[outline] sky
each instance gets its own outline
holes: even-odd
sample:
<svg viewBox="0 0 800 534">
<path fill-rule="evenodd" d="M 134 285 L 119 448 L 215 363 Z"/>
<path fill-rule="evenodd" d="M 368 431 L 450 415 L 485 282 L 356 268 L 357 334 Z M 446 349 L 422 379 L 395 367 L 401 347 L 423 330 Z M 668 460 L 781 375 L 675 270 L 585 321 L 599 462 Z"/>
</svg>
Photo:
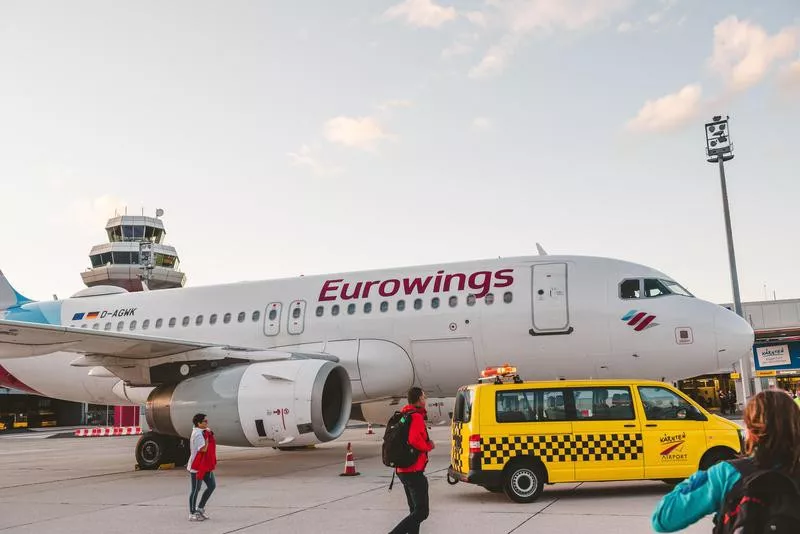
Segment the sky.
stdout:
<svg viewBox="0 0 800 534">
<path fill-rule="evenodd" d="M 796 152 L 800 107 L 800 3 L 795 0 L 462 0 L 108 1 L 8 0 L 0 3 L 0 222 L 3 232 L 0 267 L 20 292 L 34 299 L 64 298 L 81 289 L 91 247 L 106 241 L 105 222 L 116 213 L 149 214 L 163 208 L 168 242 L 177 248 L 189 286 L 390 267 L 536 254 L 537 241 L 551 254 L 599 255 L 634 261 L 665 271 L 700 297 L 720 303 L 732 301 L 718 168 L 706 162 L 704 124 L 714 115 L 729 115 L 735 159 L 726 166 L 742 300 L 800 298 L 800 247 L 796 246 L 800 173 Z"/>
</svg>

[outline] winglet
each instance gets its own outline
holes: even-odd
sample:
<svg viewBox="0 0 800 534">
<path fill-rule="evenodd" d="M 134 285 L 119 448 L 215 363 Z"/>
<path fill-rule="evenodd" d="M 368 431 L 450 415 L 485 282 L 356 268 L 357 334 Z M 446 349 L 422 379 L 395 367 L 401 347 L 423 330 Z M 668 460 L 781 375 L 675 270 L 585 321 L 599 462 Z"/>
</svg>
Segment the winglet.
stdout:
<svg viewBox="0 0 800 534">
<path fill-rule="evenodd" d="M 15 290 L 8 281 L 4 274 L 0 270 L 0 310 L 5 310 L 10 308 L 17 307 L 21 305 L 33 301 L 25 297 Z"/>
<path fill-rule="evenodd" d="M 539 243 L 536 243 L 536 247 L 539 255 L 544 256 L 548 255 L 547 253 Z"/>
</svg>

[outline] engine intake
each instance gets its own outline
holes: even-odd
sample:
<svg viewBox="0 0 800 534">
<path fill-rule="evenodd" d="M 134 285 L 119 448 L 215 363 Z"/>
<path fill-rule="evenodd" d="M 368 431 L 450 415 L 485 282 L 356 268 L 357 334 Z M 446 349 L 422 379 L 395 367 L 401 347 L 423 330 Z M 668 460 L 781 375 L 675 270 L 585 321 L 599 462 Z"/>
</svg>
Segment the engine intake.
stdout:
<svg viewBox="0 0 800 534">
<path fill-rule="evenodd" d="M 192 430 L 192 417 L 197 413 L 205 413 L 218 441 L 222 445 L 241 446 L 307 445 L 334 440 L 342 434 L 349 418 L 352 400 L 350 379 L 345 368 L 335 362 L 308 359 L 266 362 L 230 367 L 187 379 L 177 384 L 159 387 L 153 390 L 147 401 L 147 420 L 153 432 L 189 438 Z"/>
</svg>

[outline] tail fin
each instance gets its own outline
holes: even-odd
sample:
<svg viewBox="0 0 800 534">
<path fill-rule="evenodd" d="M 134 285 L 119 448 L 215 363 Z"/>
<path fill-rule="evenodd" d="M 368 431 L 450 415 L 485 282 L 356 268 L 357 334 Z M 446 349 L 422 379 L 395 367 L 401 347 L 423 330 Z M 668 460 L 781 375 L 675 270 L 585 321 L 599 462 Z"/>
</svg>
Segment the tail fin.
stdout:
<svg viewBox="0 0 800 534">
<path fill-rule="evenodd" d="M 0 310 L 4 310 L 22 305 L 29 302 L 33 301 L 25 297 L 15 290 L 8 281 L 4 274 L 0 270 Z"/>
</svg>

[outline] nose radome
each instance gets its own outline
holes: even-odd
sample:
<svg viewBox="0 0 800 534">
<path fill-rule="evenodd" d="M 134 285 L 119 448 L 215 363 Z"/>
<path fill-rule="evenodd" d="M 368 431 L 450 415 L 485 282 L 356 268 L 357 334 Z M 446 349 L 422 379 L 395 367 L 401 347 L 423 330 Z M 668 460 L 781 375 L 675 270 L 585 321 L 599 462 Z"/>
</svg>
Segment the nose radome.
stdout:
<svg viewBox="0 0 800 534">
<path fill-rule="evenodd" d="M 754 332 L 750 324 L 744 319 L 733 312 L 720 306 L 715 315 L 715 329 L 719 363 L 722 368 L 728 369 L 743 357 L 751 355 L 754 339 Z"/>
</svg>

